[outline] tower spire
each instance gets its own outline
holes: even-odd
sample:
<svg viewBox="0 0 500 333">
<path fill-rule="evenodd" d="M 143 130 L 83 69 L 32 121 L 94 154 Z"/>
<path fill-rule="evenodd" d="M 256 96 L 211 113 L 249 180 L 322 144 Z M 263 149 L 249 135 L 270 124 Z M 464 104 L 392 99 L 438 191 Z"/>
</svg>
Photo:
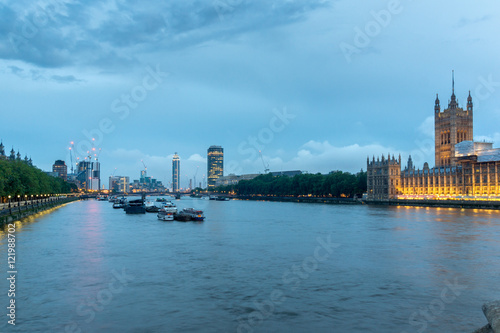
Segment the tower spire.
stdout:
<svg viewBox="0 0 500 333">
<path fill-rule="evenodd" d="M 458 105 L 456 101 L 456 97 L 454 91 L 454 70 L 452 70 L 452 90 L 451 101 L 449 106 L 454 109 L 455 109 Z"/>
<path fill-rule="evenodd" d="M 452 95 L 454 95 L 454 70 L 452 70 Z"/>
</svg>

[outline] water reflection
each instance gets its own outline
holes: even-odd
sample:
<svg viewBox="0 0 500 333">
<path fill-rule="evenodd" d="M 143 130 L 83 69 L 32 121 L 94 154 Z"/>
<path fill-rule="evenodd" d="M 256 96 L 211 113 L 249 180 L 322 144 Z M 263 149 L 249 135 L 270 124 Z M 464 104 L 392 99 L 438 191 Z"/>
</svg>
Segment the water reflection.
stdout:
<svg viewBox="0 0 500 333">
<path fill-rule="evenodd" d="M 416 332 L 419 327 L 409 324 L 412 314 L 428 307 L 451 282 L 468 286 L 431 321 L 426 322 L 429 332 L 472 331 L 484 322 L 480 307 L 484 301 L 500 297 L 496 274 L 500 269 L 500 212 L 493 211 L 435 208 L 353 206 L 245 201 L 213 201 L 184 198 L 175 202 L 179 208 L 192 207 L 205 210 L 206 221 L 201 223 L 161 222 L 154 214 L 128 215 L 106 202 L 86 201 L 72 203 L 62 208 L 18 222 L 17 243 L 20 255 L 20 320 L 12 332 L 63 331 L 72 322 L 85 332 L 171 331 L 176 332 L 236 332 L 242 317 L 248 324 L 248 316 L 259 312 L 261 305 L 270 300 L 274 290 L 282 290 L 286 296 L 282 302 L 273 303 L 273 310 L 250 327 L 256 332 L 310 332 Z M 304 273 L 302 266 L 306 258 L 313 256 L 318 240 L 330 235 L 333 242 L 340 244 L 325 261 L 319 263 L 314 271 Z M 107 291 L 116 274 L 123 270 L 135 277 L 126 285 L 99 309 L 91 321 L 87 310 Z M 293 269 L 301 269 L 294 276 L 299 283 L 287 283 L 282 276 Z M 4 232 L 0 237 L 0 256 L 6 257 L 6 240 Z M 1 322 L 0 331 L 6 331 L 6 324 Z M 6 282 L 1 280 L 0 289 L 5 290 Z"/>
</svg>

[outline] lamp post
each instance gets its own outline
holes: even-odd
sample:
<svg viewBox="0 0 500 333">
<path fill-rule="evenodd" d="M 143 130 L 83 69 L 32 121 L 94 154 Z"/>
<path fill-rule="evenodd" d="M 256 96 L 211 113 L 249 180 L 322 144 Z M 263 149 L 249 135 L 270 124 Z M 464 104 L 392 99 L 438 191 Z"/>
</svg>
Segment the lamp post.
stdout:
<svg viewBox="0 0 500 333">
<path fill-rule="evenodd" d="M 8 207 L 11 208 L 11 196 L 10 195 L 8 196 L 9 202 L 9 203 Z"/>
</svg>

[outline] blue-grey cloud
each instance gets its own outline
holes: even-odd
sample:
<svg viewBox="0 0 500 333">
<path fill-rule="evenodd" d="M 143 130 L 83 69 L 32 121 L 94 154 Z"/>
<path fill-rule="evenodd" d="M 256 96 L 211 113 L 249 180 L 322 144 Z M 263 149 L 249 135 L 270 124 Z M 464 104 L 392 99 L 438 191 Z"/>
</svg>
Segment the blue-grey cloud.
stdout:
<svg viewBox="0 0 500 333">
<path fill-rule="evenodd" d="M 461 18 L 457 24 L 457 26 L 461 28 L 469 25 L 487 21 L 491 19 L 491 17 L 490 15 L 486 15 L 481 17 L 472 19 L 466 18 L 465 17 Z"/>
<path fill-rule="evenodd" d="M 83 80 L 79 79 L 72 75 L 63 75 L 65 76 L 57 75 L 53 75 L 51 76 L 51 80 L 52 80 L 59 83 L 68 83 L 83 82 Z"/>
<path fill-rule="evenodd" d="M 64 84 L 71 83 L 84 82 L 84 80 L 78 78 L 73 75 L 63 75 L 53 74 L 47 73 L 47 70 L 41 69 L 24 69 L 14 65 L 10 65 L 12 66 L 7 66 L 7 72 L 15 75 L 20 78 L 25 79 L 30 79 L 34 81 L 51 81 Z"/>
<path fill-rule="evenodd" d="M 328 5 L 328 2 L 317 0 L 310 1 L 302 0 L 253 1 L 245 0 L 237 1 L 217 0 L 212 2 L 194 1 L 149 4 L 132 0 L 119 0 L 107 2 L 82 0 L 69 2 L 57 1 L 57 5 L 33 6 L 26 12 L 16 8 L 12 3 L 0 7 L 0 16 L 5 19 L 0 24 L 0 59 L 19 60 L 42 67 L 53 68 L 76 65 L 93 66 L 107 68 L 129 66 L 138 63 L 137 56 L 144 52 L 178 48 L 195 45 L 208 41 L 229 39 L 246 32 L 266 29 L 303 19 L 312 10 Z"/>
</svg>

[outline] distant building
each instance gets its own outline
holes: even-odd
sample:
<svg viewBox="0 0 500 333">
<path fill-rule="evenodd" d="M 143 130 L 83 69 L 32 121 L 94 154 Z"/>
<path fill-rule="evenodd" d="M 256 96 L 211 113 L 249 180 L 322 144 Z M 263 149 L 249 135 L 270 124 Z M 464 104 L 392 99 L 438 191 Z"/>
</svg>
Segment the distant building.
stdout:
<svg viewBox="0 0 500 333">
<path fill-rule="evenodd" d="M 473 107 L 472 98 L 469 91 L 466 110 L 459 107 L 454 93 L 454 83 L 453 81 L 452 96 L 447 109 L 441 112 L 438 97 L 435 102 L 435 167 L 431 168 L 425 162 L 422 169 L 416 169 L 410 156 L 406 166 L 402 171 L 401 157 L 397 158 L 391 156 L 367 160 L 367 200 L 407 199 L 500 199 L 500 149 L 494 149 L 492 143 L 472 141 L 473 133 Z"/>
<path fill-rule="evenodd" d="M 147 170 L 145 169 L 146 170 L 141 170 L 140 175 L 140 183 L 146 183 L 147 174 Z"/>
<path fill-rule="evenodd" d="M 140 180 L 134 180 L 132 184 L 131 185 L 131 191 L 135 193 L 138 192 L 165 192 L 165 188 L 162 183 L 162 182 L 150 177 L 145 177 L 142 181 Z"/>
<path fill-rule="evenodd" d="M 120 176 L 110 176 L 109 179 L 109 184 L 108 188 L 110 192 L 113 191 L 115 191 L 119 177 Z"/>
<path fill-rule="evenodd" d="M 247 174 L 239 175 L 231 174 L 227 176 L 223 176 L 218 178 L 215 183 L 215 187 L 221 186 L 234 185 L 238 184 L 242 180 L 249 180 L 253 179 L 263 174 Z M 294 176 L 303 174 L 301 170 L 294 170 L 292 171 L 288 171 L 270 172 L 271 175 L 275 177 L 280 176 L 294 177 Z"/>
<path fill-rule="evenodd" d="M 207 186 L 209 190 L 214 188 L 218 178 L 223 176 L 223 148 L 220 146 L 210 146 L 207 151 L 207 180 L 208 178 Z"/>
<path fill-rule="evenodd" d="M 62 160 L 56 160 L 52 167 L 52 171 L 57 173 L 59 178 L 61 178 L 66 181 L 67 179 L 67 167 L 64 161 Z"/>
<path fill-rule="evenodd" d="M 297 175 L 301 175 L 302 173 L 302 171 L 298 170 L 293 170 L 291 171 L 287 171 L 269 172 L 274 176 L 284 176 L 293 177 Z"/>
<path fill-rule="evenodd" d="M 241 175 L 229 174 L 231 175 L 223 176 L 218 178 L 215 183 L 215 187 L 221 186 L 234 185 L 238 184 L 240 180 L 250 180 L 260 175 L 261 174 L 247 174 Z"/>
<path fill-rule="evenodd" d="M 0 141 L 0 159 L 5 159 L 3 160 L 7 159 L 7 158 L 5 154 L 5 148 L 2 141 L 1 143 Z"/>
<path fill-rule="evenodd" d="M 101 163 L 97 162 L 82 161 L 78 163 L 77 170 L 77 177 L 76 175 L 78 189 L 87 190 L 97 191 L 100 190 L 100 164 Z"/>
<path fill-rule="evenodd" d="M 173 157 L 172 164 L 172 188 L 173 192 L 178 192 L 180 187 L 180 162 L 180 158 L 176 152 Z"/>
<path fill-rule="evenodd" d="M 110 176 L 109 179 L 109 190 L 116 193 L 129 193 L 130 191 L 130 181 L 129 177 L 121 176 Z"/>
</svg>

